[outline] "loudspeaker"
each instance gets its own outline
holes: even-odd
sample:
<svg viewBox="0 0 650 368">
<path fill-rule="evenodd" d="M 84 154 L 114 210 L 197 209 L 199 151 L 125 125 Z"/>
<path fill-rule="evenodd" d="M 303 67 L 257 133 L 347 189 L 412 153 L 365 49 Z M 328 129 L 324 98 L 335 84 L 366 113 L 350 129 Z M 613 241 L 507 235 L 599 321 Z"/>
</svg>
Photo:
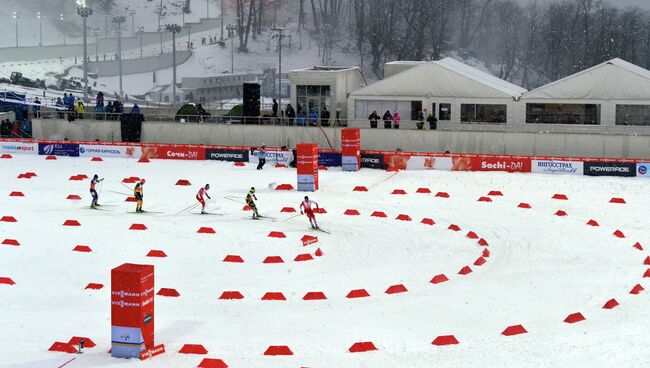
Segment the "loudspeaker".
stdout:
<svg viewBox="0 0 650 368">
<path fill-rule="evenodd" d="M 256 83 L 243 83 L 243 117 L 260 117 L 260 84 Z"/>
</svg>

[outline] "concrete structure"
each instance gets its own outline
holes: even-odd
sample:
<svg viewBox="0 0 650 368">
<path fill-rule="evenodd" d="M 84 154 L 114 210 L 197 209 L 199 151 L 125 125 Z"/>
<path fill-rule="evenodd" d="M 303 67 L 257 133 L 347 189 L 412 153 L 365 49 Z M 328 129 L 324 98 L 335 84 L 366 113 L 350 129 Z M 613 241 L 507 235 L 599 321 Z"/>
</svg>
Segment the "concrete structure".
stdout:
<svg viewBox="0 0 650 368">
<path fill-rule="evenodd" d="M 398 148 L 409 151 L 471 153 L 551 156 L 575 156 L 613 158 L 650 158 L 650 128 L 642 127 L 633 135 L 621 133 L 616 134 L 504 132 L 484 131 L 424 131 L 412 130 L 388 131 L 377 129 L 361 129 L 361 147 L 365 150 L 394 150 Z M 341 149 L 341 128 L 313 128 L 282 126 L 239 125 L 221 124 L 188 124 L 148 121 L 143 123 L 142 138 L 144 142 L 158 142 L 184 144 L 257 145 L 264 142 L 271 146 L 294 146 L 298 143 L 318 143 L 320 147 Z M 58 119 L 34 119 L 33 124 L 34 138 L 45 139 L 93 140 L 120 141 L 120 122 L 116 121 L 77 120 L 71 123 Z"/>
<path fill-rule="evenodd" d="M 243 83 L 257 81 L 259 75 L 254 73 L 243 73 L 241 74 L 224 74 L 212 76 L 194 77 L 183 77 L 181 85 L 183 92 L 184 100 L 188 99 L 200 103 L 205 103 L 217 101 L 225 99 L 241 98 L 243 94 Z"/>
<path fill-rule="evenodd" d="M 613 59 L 606 62 L 525 93 L 522 97 L 519 105 L 521 120 L 527 123 L 568 124 L 588 124 L 609 126 L 616 125 L 650 125 L 650 71 L 620 59 Z"/>
<path fill-rule="evenodd" d="M 482 122 L 493 123 L 511 123 L 517 121 L 515 103 L 527 90 L 451 58 L 437 61 L 424 63 L 392 63 L 393 69 L 389 68 L 389 73 L 397 73 L 379 82 L 351 93 L 348 103 L 348 109 L 355 120 L 365 120 L 375 110 L 381 118 L 385 111 L 400 111 L 402 120 L 417 120 L 420 112 L 427 116 L 430 112 L 441 122 L 448 122 L 453 124 Z"/>
<path fill-rule="evenodd" d="M 137 59 L 123 59 L 122 63 L 123 75 L 151 72 L 172 67 L 172 53 L 166 53 L 154 56 Z M 88 65 L 89 73 L 94 73 L 99 77 L 107 77 L 119 75 L 119 61 L 113 60 L 111 61 L 90 62 Z M 177 64 L 181 64 L 187 61 L 192 55 L 192 51 L 177 51 L 176 56 Z"/>
<path fill-rule="evenodd" d="M 291 103 L 298 114 L 298 103 L 303 109 L 308 117 L 311 111 L 315 111 L 320 115 L 324 106 L 330 113 L 330 119 L 335 119 L 337 111 L 340 111 L 340 118 L 345 120 L 349 118 L 347 101 L 349 94 L 361 88 L 365 83 L 363 76 L 359 68 L 349 68 L 320 66 L 316 66 L 311 68 L 291 71 L 289 74 L 289 79 L 291 83 Z M 280 107 L 284 110 L 285 106 Z"/>
</svg>

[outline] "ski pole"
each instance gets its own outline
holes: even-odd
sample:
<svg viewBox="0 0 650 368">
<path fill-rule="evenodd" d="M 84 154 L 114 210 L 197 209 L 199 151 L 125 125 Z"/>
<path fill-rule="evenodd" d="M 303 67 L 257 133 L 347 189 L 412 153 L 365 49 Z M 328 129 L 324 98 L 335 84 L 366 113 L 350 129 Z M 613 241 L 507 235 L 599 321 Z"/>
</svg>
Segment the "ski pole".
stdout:
<svg viewBox="0 0 650 368">
<path fill-rule="evenodd" d="M 131 191 L 135 190 L 134 189 L 129 187 L 125 184 L 121 182 L 120 181 L 121 186 L 122 184 L 123 186 Z"/>
<path fill-rule="evenodd" d="M 110 190 L 106 190 L 109 192 L 110 192 L 123 195 L 131 197 L 129 196 L 131 196 L 133 195 L 121 192 Z"/>
<path fill-rule="evenodd" d="M 281 220 L 279 221 L 285 221 L 298 217 L 303 215 L 301 214 L 297 214 L 299 215 L 295 215 Z"/>
<path fill-rule="evenodd" d="M 242 201 L 236 200 L 234 198 L 230 198 L 226 196 L 224 198 L 226 199 L 234 202 L 246 204 L 246 203 Z"/>
<path fill-rule="evenodd" d="M 193 205 L 189 206 L 186 208 L 175 214 L 178 215 L 184 212 L 189 211 L 193 209 L 199 205 L 199 203 L 194 203 Z"/>
</svg>

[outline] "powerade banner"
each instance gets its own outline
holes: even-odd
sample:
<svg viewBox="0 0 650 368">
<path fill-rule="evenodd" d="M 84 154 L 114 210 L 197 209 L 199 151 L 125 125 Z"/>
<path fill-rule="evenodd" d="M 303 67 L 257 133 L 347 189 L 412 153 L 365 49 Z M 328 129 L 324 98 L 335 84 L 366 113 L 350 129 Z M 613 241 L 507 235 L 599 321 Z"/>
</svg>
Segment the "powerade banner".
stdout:
<svg viewBox="0 0 650 368">
<path fill-rule="evenodd" d="M 590 176 L 608 176 L 631 177 L 635 177 L 637 170 L 637 164 L 633 163 L 604 162 L 595 162 L 585 161 L 584 164 L 584 174 Z"/>
<path fill-rule="evenodd" d="M 361 154 L 361 168 L 382 169 L 386 169 L 387 167 L 384 161 L 384 154 Z"/>
<path fill-rule="evenodd" d="M 638 163 L 636 166 L 636 176 L 641 177 L 650 177 L 650 163 Z"/>
<path fill-rule="evenodd" d="M 341 154 L 339 153 L 331 152 L 333 153 L 323 152 L 319 152 L 319 156 L 318 158 L 319 162 L 319 166 L 333 167 L 337 167 L 341 166 L 342 162 Z"/>
<path fill-rule="evenodd" d="M 100 145 L 90 145 L 81 144 L 79 147 L 79 157 L 90 157 L 123 158 L 132 157 L 132 154 L 128 156 L 127 151 L 128 147 L 124 146 Z"/>
<path fill-rule="evenodd" d="M 38 151 L 39 155 L 69 156 L 72 157 L 79 157 L 79 144 L 63 143 L 65 144 L 45 143 L 38 143 Z"/>
<path fill-rule="evenodd" d="M 249 162 L 249 150 L 237 150 L 215 149 L 206 149 L 206 160 L 213 160 L 233 162 Z"/>
<path fill-rule="evenodd" d="M 38 154 L 38 144 L 36 143 L 7 142 L 6 142 L 0 142 L 0 153 L 21 154 L 29 154 L 34 155 Z"/>
<path fill-rule="evenodd" d="M 575 161 L 566 161 L 544 160 L 532 160 L 532 173 L 550 174 L 559 175 L 565 174 L 570 175 L 583 175 L 584 171 L 584 163 Z"/>
</svg>

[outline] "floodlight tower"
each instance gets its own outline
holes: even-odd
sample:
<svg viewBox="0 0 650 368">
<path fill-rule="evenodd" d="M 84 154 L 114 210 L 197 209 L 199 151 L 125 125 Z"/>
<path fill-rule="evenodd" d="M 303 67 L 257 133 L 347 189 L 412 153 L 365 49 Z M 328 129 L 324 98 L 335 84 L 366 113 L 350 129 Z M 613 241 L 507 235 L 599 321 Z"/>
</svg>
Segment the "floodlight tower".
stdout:
<svg viewBox="0 0 650 368">
<path fill-rule="evenodd" d="M 87 44 L 87 17 L 93 14 L 93 9 L 86 5 L 86 0 L 77 0 L 77 13 L 82 17 L 83 23 L 83 66 L 84 88 L 84 102 L 88 104 L 88 67 Z"/>
<path fill-rule="evenodd" d="M 172 88 L 172 108 L 174 107 L 176 95 L 176 85 L 177 81 L 176 64 L 176 34 L 181 32 L 181 27 L 177 24 L 167 24 L 165 27 L 167 31 L 172 33 L 172 38 L 173 42 L 172 49 L 173 73 Z"/>
</svg>

